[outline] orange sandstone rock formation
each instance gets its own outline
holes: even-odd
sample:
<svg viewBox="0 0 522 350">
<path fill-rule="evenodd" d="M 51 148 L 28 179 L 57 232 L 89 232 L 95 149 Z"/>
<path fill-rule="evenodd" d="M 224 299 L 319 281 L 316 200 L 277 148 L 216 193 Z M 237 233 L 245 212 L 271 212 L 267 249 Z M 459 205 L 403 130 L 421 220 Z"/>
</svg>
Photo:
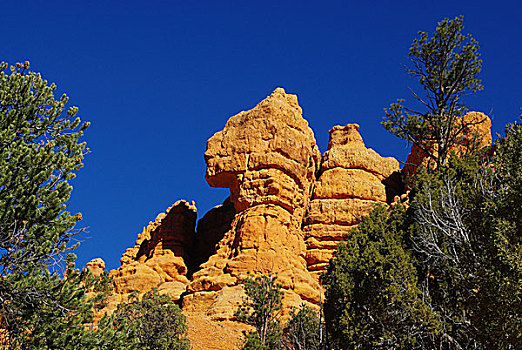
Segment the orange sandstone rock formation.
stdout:
<svg viewBox="0 0 522 350">
<path fill-rule="evenodd" d="M 469 112 L 458 122 L 463 125 L 470 125 L 464 129 L 457 143 L 458 145 L 451 150 L 460 155 L 466 154 L 472 150 L 482 149 L 486 147 L 491 146 L 492 142 L 491 127 L 491 121 L 489 117 L 480 112 Z M 426 166 L 429 164 L 433 165 L 434 161 L 422 150 L 418 146 L 414 144 L 404 166 L 401 171 L 404 177 L 409 178 L 415 174 L 419 166 Z M 436 154 L 437 149 L 435 143 L 430 149 Z"/>
<path fill-rule="evenodd" d="M 236 213 L 229 230 L 219 242 L 215 252 L 192 277 L 192 281 L 183 300 L 183 309 L 197 312 L 202 312 L 217 319 L 230 319 L 244 296 L 240 283 L 249 274 L 276 274 L 284 287 L 286 306 L 298 306 L 303 302 L 320 303 L 320 288 L 318 282 L 307 272 L 305 257 L 306 249 L 301 226 L 320 159 L 313 132 L 303 118 L 295 95 L 287 95 L 283 89 L 279 88 L 250 111 L 242 112 L 229 119 L 222 131 L 218 132 L 208 141 L 205 156 L 207 167 L 206 179 L 211 186 L 230 188 L 230 199 Z"/>
<path fill-rule="evenodd" d="M 304 223 L 307 250 L 306 257 L 308 268 L 316 276 L 326 268 L 338 243 L 344 239 L 352 228 L 378 204 L 384 204 L 395 195 L 392 186 L 385 186 L 386 180 L 399 170 L 398 161 L 390 157 L 384 158 L 378 155 L 374 150 L 366 148 L 361 136 L 358 131 L 359 127 L 356 123 L 343 126 L 336 126 L 330 130 L 330 136 L 328 148 L 323 156 L 319 176 L 315 186 Z"/>
<path fill-rule="evenodd" d="M 205 160 L 207 164 L 206 179 L 211 186 L 230 188 L 230 197 L 203 216 L 196 227 L 196 209 L 194 204 L 179 200 L 147 226 L 137 238 L 135 245 L 123 254 L 120 267 L 110 272 L 114 282 L 115 292 L 108 300 L 109 305 L 96 316 L 116 309 L 118 303 L 126 301 L 128 293 L 136 289 L 143 293 L 155 287 L 181 303 L 183 311 L 188 316 L 189 334 L 193 349 L 239 349 L 242 332 L 249 327 L 230 320 L 245 296 L 241 283 L 249 274 L 276 274 L 284 289 L 284 311 L 304 303 L 316 308 L 323 296 L 318 276 L 327 266 L 338 244 L 377 204 L 408 205 L 408 195 L 402 192 L 398 162 L 394 158 L 381 156 L 365 145 L 355 123 L 331 128 L 328 149 L 321 158 L 313 133 L 303 116 L 295 95 L 286 94 L 280 87 L 251 110 L 242 112 L 230 118 L 223 129 L 208 139 Z M 486 120 L 464 131 L 462 145 L 454 150 L 465 154 L 473 140 L 478 140 L 478 148 L 491 145 L 491 121 L 483 113 L 471 112 L 464 117 L 464 123 Z M 414 145 L 402 174 L 414 174 L 418 165 L 427 163 L 427 156 Z M 94 258 L 86 267 L 95 275 L 101 275 L 105 266 L 103 260 Z"/>
<path fill-rule="evenodd" d="M 127 249 L 120 260 L 121 266 L 116 270 L 111 271 L 110 275 L 113 277 L 116 294 L 127 294 L 134 290 L 145 292 L 155 287 L 167 294 L 174 300 L 178 300 L 188 284 L 186 260 L 188 256 L 195 230 L 197 215 L 194 203 L 190 204 L 181 200 L 156 217 L 155 221 L 149 224 L 138 237 L 134 247 Z"/>
<path fill-rule="evenodd" d="M 229 340 L 229 336 L 239 341 L 240 327 L 230 328 L 230 321 L 245 296 L 241 283 L 249 274 L 276 274 L 284 290 L 284 311 L 303 304 L 318 308 L 322 295 L 318 274 L 325 268 L 337 245 L 361 219 L 371 211 L 375 204 L 391 202 L 397 191 L 398 162 L 392 158 L 384 158 L 365 146 L 356 124 L 335 127 L 331 130 L 328 149 L 321 159 L 313 132 L 304 118 L 296 97 L 279 88 L 251 110 L 242 112 L 230 118 L 223 129 L 215 134 L 208 140 L 205 160 L 207 164 L 206 179 L 211 186 L 229 188 L 230 196 L 221 204 L 204 215 L 196 228 L 196 207 L 184 201 L 178 201 L 148 225 L 138 237 L 134 246 L 122 255 L 120 268 L 109 273 L 114 278 L 115 294 L 109 303 L 112 310 L 118 302 L 126 301 L 126 295 L 133 290 L 145 292 L 154 287 L 180 301 L 183 311 L 189 318 L 193 335 L 209 322 L 237 331 L 221 332 L 214 326 L 216 334 L 235 349 L 236 343 Z M 212 348 L 212 337 L 199 337 L 196 348 Z"/>
</svg>

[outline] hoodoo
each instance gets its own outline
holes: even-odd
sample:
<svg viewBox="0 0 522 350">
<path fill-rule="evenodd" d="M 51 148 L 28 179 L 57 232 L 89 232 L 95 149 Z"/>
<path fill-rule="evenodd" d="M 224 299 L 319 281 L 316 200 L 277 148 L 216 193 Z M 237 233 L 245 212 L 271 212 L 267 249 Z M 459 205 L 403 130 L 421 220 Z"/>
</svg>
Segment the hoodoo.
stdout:
<svg viewBox="0 0 522 350">
<path fill-rule="evenodd" d="M 374 150 L 366 148 L 359 132 L 358 124 L 349 124 L 345 126 L 336 126 L 331 129 L 328 148 L 322 158 L 319 176 L 316 182 L 305 220 L 303 230 L 305 235 L 307 248 L 306 258 L 309 270 L 318 278 L 319 273 L 325 270 L 339 242 L 343 240 L 364 216 L 368 215 L 376 204 L 386 204 L 399 190 L 397 181 L 391 181 L 398 177 L 399 165 L 397 160 L 391 157 L 384 158 L 377 154 Z"/>
<path fill-rule="evenodd" d="M 251 110 L 239 114 L 230 118 L 223 129 L 212 136 L 208 142 L 205 157 L 207 164 L 206 179 L 211 186 L 230 188 L 230 199 L 236 213 L 229 229 L 218 243 L 214 254 L 194 274 L 183 304 L 183 309 L 204 311 L 208 315 L 220 319 L 232 317 L 243 296 L 241 280 L 251 274 L 276 274 L 285 291 L 285 306 L 298 306 L 304 302 L 316 304 L 320 302 L 320 286 L 307 270 L 305 241 L 301 227 L 320 160 L 320 154 L 312 131 L 303 117 L 295 95 L 288 95 L 279 87 L 268 97 Z"/>
<path fill-rule="evenodd" d="M 382 157 L 375 151 L 365 146 L 357 124 L 332 127 L 328 148 L 321 158 L 313 132 L 304 118 L 296 97 L 278 88 L 251 110 L 241 112 L 229 119 L 222 130 L 217 132 L 208 140 L 205 156 L 207 167 L 205 177 L 210 186 L 228 188 L 231 194 L 223 203 L 207 213 L 197 222 L 196 206 L 181 199 L 161 214 L 138 235 L 135 245 L 123 254 L 120 268 L 111 272 L 115 288 L 106 311 L 111 311 L 135 289 L 143 293 L 154 287 L 178 301 L 188 318 L 189 336 L 195 349 L 206 349 L 218 337 L 223 340 L 219 347 L 235 349 L 246 326 L 233 321 L 235 312 L 245 296 L 241 280 L 250 275 L 275 273 L 284 290 L 283 313 L 287 315 L 290 309 L 305 304 L 317 309 L 323 297 L 318 275 L 326 268 L 337 246 L 377 204 L 389 204 L 402 190 L 398 161 L 391 157 Z M 90 262 L 89 268 L 99 274 L 103 266 L 103 260 Z M 420 165 L 424 158 L 413 148 L 409 159 Z M 471 130 L 466 134 L 469 139 L 477 133 L 488 134 L 482 130 Z M 197 336 L 211 328 L 213 337 Z M 465 118 L 482 118 L 483 114 L 471 114 Z"/>
</svg>

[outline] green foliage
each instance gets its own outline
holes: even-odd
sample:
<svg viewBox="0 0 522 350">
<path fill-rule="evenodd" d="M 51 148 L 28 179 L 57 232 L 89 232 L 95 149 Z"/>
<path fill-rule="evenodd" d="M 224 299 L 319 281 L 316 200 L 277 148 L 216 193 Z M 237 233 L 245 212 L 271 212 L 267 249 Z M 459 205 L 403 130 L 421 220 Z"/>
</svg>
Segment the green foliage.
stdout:
<svg viewBox="0 0 522 350">
<path fill-rule="evenodd" d="M 78 142 L 89 123 L 82 123 L 76 115 L 78 109 L 72 106 L 66 110 L 67 95 L 54 99 L 55 84 L 50 85 L 37 73 L 29 71 L 29 62 L 11 67 L 7 74 L 7 63 L 0 63 L 0 309 L 1 323 L 9 331 L 9 341 L 14 347 L 27 348 L 63 347 L 56 345 L 81 328 L 77 325 L 89 316 L 81 316 L 86 309 L 84 290 L 78 286 L 79 278 L 73 267 L 73 255 L 68 258 L 68 277 L 63 279 L 54 270 L 63 265 L 71 238 L 79 231 L 73 229 L 77 221 L 81 219 L 81 214 L 72 215 L 65 210 L 72 190 L 69 182 L 83 165 L 82 160 L 87 150 L 84 143 Z M 71 329 L 66 335 L 65 329 Z"/>
<path fill-rule="evenodd" d="M 34 290 L 38 292 L 38 288 L 48 287 L 46 299 L 36 305 L 17 304 L 12 307 L 24 308 L 25 314 L 17 319 L 17 327 L 10 326 L 6 329 L 9 331 L 8 341 L 0 342 L 0 349 L 4 345 L 6 349 L 90 349 L 94 350 L 103 349 L 134 349 L 129 346 L 127 332 L 123 329 L 114 327 L 111 318 L 107 317 L 102 318 L 95 330 L 91 329 L 93 318 L 93 304 L 95 299 L 88 299 L 85 291 L 90 290 L 96 294 L 98 288 L 91 279 L 86 279 L 84 274 L 75 269 L 73 261 L 75 257 L 70 256 L 67 263 L 66 277 L 62 279 L 56 278 L 54 274 L 44 273 Z M 19 283 L 25 283 L 22 278 Z M 97 293 L 95 297 L 101 297 Z"/>
<path fill-rule="evenodd" d="M 502 185 L 499 190 L 498 197 L 495 208 L 497 216 L 503 223 L 502 225 L 508 225 L 506 221 L 512 223 L 513 227 L 505 229 L 510 238 L 506 237 L 506 241 L 513 241 L 515 249 L 507 249 L 507 251 L 517 251 L 516 247 L 520 242 L 522 235 L 522 210 L 514 210 L 519 207 L 522 202 L 522 171 L 521 167 L 522 161 L 522 124 L 518 123 L 514 123 L 506 126 L 506 136 L 497 140 L 496 145 L 496 150 L 495 167 L 496 173 Z M 504 259 L 507 261 L 520 261 L 520 257 L 509 258 L 511 254 L 506 252 Z M 522 252 L 519 248 L 518 253 Z M 519 264 L 518 269 L 522 268 Z"/>
<path fill-rule="evenodd" d="M 281 291 L 282 285 L 276 282 L 277 276 L 268 275 L 270 276 L 262 275 L 255 278 L 246 278 L 243 282 L 246 295 L 246 299 L 243 305 L 238 308 L 236 315 L 238 321 L 254 326 L 257 332 L 248 334 L 243 349 L 280 349 L 282 342 L 282 330 L 279 319 L 282 306 L 282 300 L 283 292 Z"/>
<path fill-rule="evenodd" d="M 84 268 L 81 273 L 81 280 L 86 289 L 86 292 L 95 294 L 92 299 L 94 311 L 97 312 L 105 308 L 108 304 L 108 298 L 111 294 L 114 288 L 112 281 L 112 279 L 109 275 L 108 271 L 103 271 L 103 273 L 98 276 L 94 276 L 87 268 Z"/>
<path fill-rule="evenodd" d="M 433 173 L 421 171 L 416 178 L 416 195 L 411 208 L 415 225 L 410 231 L 413 251 L 419 263 L 417 266 L 423 297 L 444 324 L 443 331 L 434 340 L 434 345 L 452 348 L 480 348 L 470 317 L 472 315 L 470 307 L 476 298 L 476 293 L 479 288 L 478 269 L 482 268 L 481 254 L 486 247 L 480 228 L 486 223 L 480 215 L 481 195 L 475 191 L 474 179 L 479 171 L 479 164 L 476 158 L 459 159 L 451 156 L 448 167 Z M 485 171 L 484 176 L 491 175 Z"/>
<path fill-rule="evenodd" d="M 30 71 L 28 62 L 10 68 L 10 72 L 6 72 L 8 65 L 0 62 L 0 324 L 3 330 L 0 347 L 11 349 L 134 349 L 129 341 L 128 332 L 121 327 L 115 327 L 110 317 L 103 317 L 97 327 L 92 330 L 93 311 L 104 307 L 111 282 L 106 274 L 96 278 L 86 271 L 80 272 L 74 265 L 75 256 L 69 252 L 76 247 L 69 244 L 72 238 L 82 230 L 74 229 L 77 220 L 81 220 L 81 214 L 71 215 L 66 209 L 72 190 L 70 182 L 81 167 L 83 158 L 88 151 L 84 143 L 79 141 L 89 123 L 83 123 L 76 116 L 78 109 L 74 107 L 65 108 L 68 100 L 66 94 L 57 99 L 53 96 L 57 87 L 43 79 L 40 74 Z M 64 275 L 58 273 L 65 268 Z"/>
<path fill-rule="evenodd" d="M 260 338 L 256 332 L 251 332 L 245 335 L 245 341 L 242 348 L 244 350 L 270 350 L 269 345 L 265 344 L 263 344 Z"/>
<path fill-rule="evenodd" d="M 417 285 L 417 276 L 411 255 L 403 248 L 403 243 L 406 215 L 399 205 L 389 215 L 384 207 L 378 206 L 356 229 L 352 230 L 346 242 L 339 244 L 335 257 L 330 263 L 327 273 L 322 276 L 324 286 L 326 290 L 324 310 L 327 329 L 333 343 L 340 349 L 405 349 L 424 348 L 431 335 L 439 332 L 440 324 L 421 299 L 421 293 Z"/>
<path fill-rule="evenodd" d="M 81 219 L 81 214 L 73 215 L 65 211 L 72 188 L 69 182 L 83 165 L 82 160 L 86 151 L 85 143 L 77 142 L 90 123 L 83 123 L 75 116 L 78 110 L 75 106 L 64 110 L 68 99 L 64 94 L 59 100 L 55 100 L 53 93 L 57 87 L 53 84 L 48 86 L 38 73 L 27 71 L 28 63 L 22 68 L 11 67 L 11 75 L 5 74 L 6 64 L 2 63 L 0 67 L 0 230 L 0 248 L 2 253 L 0 263 L 2 276 L 8 274 L 23 274 L 38 268 L 54 264 L 66 249 L 67 243 L 76 232 L 71 230 L 77 221 Z"/>
<path fill-rule="evenodd" d="M 188 350 L 190 346 L 188 340 L 185 336 L 187 328 L 185 321 L 185 317 L 181 312 L 179 306 L 166 295 L 160 295 L 155 288 L 144 294 L 140 301 L 137 293 L 132 294 L 128 303 L 119 304 L 117 309 L 114 314 L 114 325 L 118 327 L 123 326 L 129 336 L 129 341 L 134 349 L 147 349 L 154 350 L 171 349 Z"/>
<path fill-rule="evenodd" d="M 519 349 L 522 345 L 522 251 L 521 243 L 522 223 L 520 211 L 522 200 L 522 126 L 516 123 L 507 128 L 507 135 L 497 141 L 493 166 L 472 154 L 461 158 L 451 155 L 445 166 L 432 173 L 422 169 L 416 176 L 411 205 L 406 213 L 398 207 L 389 213 L 382 208 L 376 208 L 352 233 L 345 243 L 339 245 L 336 258 L 331 261 L 327 274 L 323 277 L 326 290 L 325 315 L 327 327 L 335 346 L 342 349 L 364 348 L 481 349 Z"/>
<path fill-rule="evenodd" d="M 322 327 L 318 313 L 305 305 L 302 305 L 298 311 L 291 309 L 290 318 L 284 330 L 284 341 L 286 349 L 301 350 L 319 350 L 323 348 L 322 343 Z"/>
<path fill-rule="evenodd" d="M 481 229 L 485 242 L 482 256 L 483 266 L 481 270 L 478 289 L 474 306 L 472 321 L 474 325 L 478 330 L 477 336 L 486 348 L 505 349 L 517 349 L 522 347 L 522 215 L 521 211 L 522 203 L 522 126 L 519 122 L 506 126 L 506 136 L 498 139 L 496 143 L 496 155 L 494 159 L 494 174 L 495 178 L 491 187 L 497 191 L 487 191 L 484 202 L 483 209 L 478 213 L 482 218 L 487 217 L 483 222 Z"/>
<path fill-rule="evenodd" d="M 440 317 L 445 329 L 436 341 L 443 346 L 469 348 L 515 349 L 522 345 L 522 248 L 520 243 L 521 231 L 521 187 L 522 133 L 519 123 L 507 127 L 507 136 L 497 141 L 497 151 L 493 161 L 494 167 L 480 163 L 477 157 L 469 156 L 462 159 L 450 157 L 448 167 L 431 174 L 420 172 L 416 179 L 416 194 L 412 209 L 416 225 L 411 238 L 415 255 L 420 262 L 417 266 L 419 276 L 426 276 L 421 283 L 423 297 Z"/>
<path fill-rule="evenodd" d="M 388 131 L 405 140 L 416 145 L 430 157 L 438 167 L 445 166 L 452 146 L 460 142 L 464 131 L 471 125 L 482 121 L 463 122 L 461 118 L 467 109 L 462 102 L 461 98 L 465 95 L 478 91 L 482 89 L 481 80 L 477 77 L 480 72 L 482 62 L 479 58 L 477 41 L 470 35 L 462 34 L 463 24 L 463 16 L 453 20 L 445 19 L 439 23 L 434 34 L 430 37 L 426 32 L 419 32 L 419 38 L 415 39 L 410 49 L 409 54 L 412 65 L 408 70 L 409 74 L 418 79 L 424 94 L 412 92 L 417 103 L 421 108 L 413 106 L 405 107 L 405 99 L 400 99 L 384 111 L 386 115 L 382 124 Z"/>
<path fill-rule="evenodd" d="M 492 166 L 481 164 L 480 158 L 472 152 L 460 158 L 449 152 L 457 145 L 462 144 L 464 131 L 481 120 L 466 121 L 460 118 L 466 110 L 461 100 L 462 96 L 483 89 L 478 77 L 481 67 L 477 42 L 469 35 L 462 34 L 462 16 L 452 20 L 441 21 L 432 37 L 422 32 L 412 45 L 409 54 L 413 65 L 408 72 L 418 79 L 425 92 L 425 98 L 413 93 L 423 112 L 403 105 L 404 100 L 400 100 L 385 111 L 383 126 L 389 131 L 419 147 L 435 163 L 437 172 L 420 170 L 415 178 L 414 199 L 408 214 L 411 218 L 403 244 L 412 254 L 418 280 L 417 285 L 423 300 L 441 324 L 440 331 L 432 334 L 430 348 L 516 349 L 522 347 L 522 249 L 521 245 L 522 221 L 521 207 L 522 203 L 522 133 L 520 124 L 511 124 L 506 130 L 506 137 L 498 139 Z"/>
</svg>

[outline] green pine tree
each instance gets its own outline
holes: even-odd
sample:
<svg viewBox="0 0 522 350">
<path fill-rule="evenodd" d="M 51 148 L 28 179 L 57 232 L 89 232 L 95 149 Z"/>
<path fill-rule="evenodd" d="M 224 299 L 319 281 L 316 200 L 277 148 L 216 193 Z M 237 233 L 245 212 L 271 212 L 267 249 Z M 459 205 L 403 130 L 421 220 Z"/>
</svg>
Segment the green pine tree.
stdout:
<svg viewBox="0 0 522 350">
<path fill-rule="evenodd" d="M 422 171 L 416 179 L 417 194 L 412 207 L 417 225 L 416 234 L 411 236 L 415 254 L 421 263 L 418 267 L 420 275 L 430 274 L 433 278 L 423 280 L 422 287 L 424 297 L 441 317 L 445 330 L 444 337 L 439 341 L 464 348 L 491 349 L 516 349 L 522 346 L 522 223 L 520 211 L 522 200 L 522 174 L 520 167 L 522 160 L 522 129 L 519 123 L 508 125 L 506 136 L 497 139 L 494 158 L 483 164 L 476 155 L 460 159 L 454 156 L 450 157 L 447 168 L 431 174 Z"/>
<path fill-rule="evenodd" d="M 282 328 L 280 322 L 280 314 L 282 307 L 282 300 L 283 294 L 282 290 L 282 285 L 276 282 L 277 277 L 272 275 L 263 275 L 255 277 L 255 279 L 247 278 L 243 281 L 246 295 L 245 303 L 238 308 L 236 315 L 238 321 L 254 326 L 257 330 L 248 334 L 242 349 L 255 350 L 272 350 L 281 349 L 282 345 Z"/>
<path fill-rule="evenodd" d="M 29 70 L 29 62 L 19 63 L 10 67 L 3 61 L 0 65 L 0 338 L 0 347 L 12 349 L 128 349 L 127 334 L 123 329 L 115 328 L 109 318 L 104 318 L 94 333 L 86 326 L 92 322 L 94 302 L 103 298 L 88 299 L 86 291 L 99 289 L 101 285 L 90 279 L 74 267 L 75 256 L 71 252 L 76 246 L 70 244 L 73 237 L 82 230 L 74 228 L 82 214 L 71 214 L 66 210 L 72 189 L 70 182 L 83 164 L 83 159 L 88 150 L 80 139 L 89 124 L 77 118 L 78 107 L 65 108 L 69 98 L 64 94 L 58 100 L 54 95 L 57 87 L 43 79 L 40 74 Z M 100 284 L 106 285 L 110 282 L 106 280 Z"/>
<path fill-rule="evenodd" d="M 437 167 L 445 166 L 452 147 L 460 142 L 464 131 L 473 125 L 484 121 L 465 121 L 461 118 L 467 110 L 462 100 L 463 96 L 481 90 L 482 86 L 478 75 L 481 70 L 482 62 L 478 51 L 479 47 L 477 41 L 469 34 L 463 34 L 463 16 L 453 20 L 445 19 L 439 23 L 434 34 L 430 36 L 425 32 L 419 32 L 419 38 L 414 40 L 409 52 L 411 65 L 408 69 L 408 73 L 419 81 L 422 91 L 417 93 L 411 88 L 415 102 L 405 107 L 405 99 L 400 99 L 385 110 L 385 116 L 382 124 L 388 131 L 420 148 L 434 162 Z"/>
<path fill-rule="evenodd" d="M 522 348 L 522 210 L 522 144 L 522 124 L 518 122 L 506 126 L 506 136 L 498 139 L 496 143 L 496 154 L 494 158 L 494 180 L 489 182 L 494 184 L 495 191 L 491 191 L 491 186 L 483 192 L 485 198 L 483 208 L 478 214 L 483 218 L 488 217 L 483 221 L 482 229 L 486 247 L 482 259 L 484 268 L 479 280 L 480 284 L 477 288 L 476 299 L 472 305 L 474 310 L 472 320 L 478 331 L 477 338 L 484 344 L 485 348 L 506 349 L 515 349 Z"/>
<path fill-rule="evenodd" d="M 57 273 L 63 265 L 66 252 L 72 248 L 69 244 L 72 237 L 79 232 L 73 228 L 82 215 L 67 213 L 66 208 L 72 189 L 70 182 L 81 167 L 87 148 L 79 139 L 89 124 L 83 123 L 76 116 L 78 109 L 74 107 L 65 108 L 68 98 L 64 95 L 58 99 L 54 98 L 55 84 L 49 85 L 39 74 L 29 70 L 29 62 L 10 67 L 10 73 L 6 73 L 8 66 L 5 62 L 0 64 L 0 290 L 2 324 L 8 329 L 10 343 L 17 343 L 31 334 L 33 339 L 43 321 L 49 321 L 55 317 L 62 318 L 75 311 L 77 305 L 70 305 L 67 294 L 68 283 Z"/>
<path fill-rule="evenodd" d="M 406 233 L 406 214 L 400 205 L 389 213 L 384 207 L 378 206 L 356 229 L 352 230 L 347 240 L 339 245 L 336 253 L 322 279 L 326 290 L 324 308 L 326 327 L 332 343 L 337 349 L 425 349 L 430 342 L 430 337 L 440 331 L 440 325 L 436 317 L 422 300 L 412 256 L 404 248 L 404 237 Z"/>
</svg>

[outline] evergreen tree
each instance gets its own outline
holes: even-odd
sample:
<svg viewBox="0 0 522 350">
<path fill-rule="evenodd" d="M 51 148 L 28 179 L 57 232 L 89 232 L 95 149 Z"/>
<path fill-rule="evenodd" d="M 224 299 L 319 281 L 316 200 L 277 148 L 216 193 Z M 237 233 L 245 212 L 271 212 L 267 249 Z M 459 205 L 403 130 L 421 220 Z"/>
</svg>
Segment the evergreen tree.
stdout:
<svg viewBox="0 0 522 350">
<path fill-rule="evenodd" d="M 479 77 L 482 62 L 479 58 L 478 43 L 470 34 L 466 35 L 462 33 L 463 25 L 463 16 L 453 20 L 445 19 L 439 23 L 434 34 L 430 37 L 426 32 L 419 32 L 419 38 L 414 40 L 409 52 L 412 65 L 408 69 L 408 73 L 418 79 L 424 93 L 416 93 L 410 88 L 417 103 L 409 106 L 404 105 L 405 99 L 400 99 L 384 111 L 386 115 L 382 123 L 387 130 L 399 137 L 419 147 L 438 167 L 446 165 L 446 161 L 453 146 L 461 142 L 463 134 L 471 125 L 483 122 L 483 120 L 473 120 L 465 121 L 461 118 L 467 110 L 462 101 L 463 96 L 483 89 Z"/>
<path fill-rule="evenodd" d="M 28 334 L 35 334 L 42 323 L 74 313 L 78 306 L 75 289 L 70 289 L 69 283 L 73 278 L 61 280 L 56 268 L 64 265 L 65 253 L 72 248 L 68 245 L 71 239 L 79 231 L 74 229 L 76 222 L 82 218 L 80 214 L 73 215 L 65 210 L 73 187 L 69 183 L 83 164 L 82 160 L 88 149 L 79 140 L 89 123 L 83 123 L 76 116 L 78 109 L 74 107 L 65 108 L 68 98 L 64 95 L 58 99 L 54 98 L 55 84 L 50 85 L 37 73 L 29 71 L 29 62 L 10 67 L 10 73 L 6 73 L 7 63 L 0 63 L 0 305 L 1 324 L 8 330 L 10 343 L 15 343 Z"/>
<path fill-rule="evenodd" d="M 93 332 L 86 326 L 93 323 L 93 303 L 103 301 L 103 295 L 110 282 L 106 278 L 97 282 L 74 267 L 75 256 L 69 252 L 77 246 L 69 244 L 74 236 L 81 231 L 74 226 L 81 218 L 81 214 L 71 214 L 66 209 L 72 190 L 70 182 L 83 164 L 83 157 L 89 151 L 80 139 L 90 123 L 82 123 L 76 115 L 79 110 L 75 107 L 65 108 L 69 98 L 64 94 L 58 100 L 54 96 L 57 87 L 43 79 L 40 74 L 29 70 L 29 62 L 19 63 L 10 67 L 3 61 L 0 65 L 0 340 L 0 347 L 10 349 L 128 349 L 127 332 L 120 328 L 115 328 L 110 318 L 104 317 Z M 86 291 L 96 292 L 93 299 L 88 298 Z"/>
<path fill-rule="evenodd" d="M 185 321 L 185 317 L 181 312 L 179 306 L 166 295 L 160 295 L 155 288 L 144 294 L 140 301 L 139 295 L 135 293 L 131 295 L 129 302 L 120 304 L 114 314 L 114 325 L 125 329 L 128 335 L 128 341 L 132 349 L 157 350 L 188 350 L 190 347 L 189 341 L 185 336 L 187 328 Z"/>
<path fill-rule="evenodd" d="M 110 349 L 131 350 L 135 349 L 132 345 L 132 335 L 122 326 L 115 327 L 111 317 L 104 316 L 97 325 L 93 325 L 93 308 L 95 300 L 102 299 L 103 290 L 107 287 L 99 285 L 107 283 L 103 279 L 98 283 L 94 283 L 93 279 L 86 279 L 85 274 L 74 268 L 74 258 L 71 254 L 68 258 L 66 274 L 66 278 L 57 278 L 52 274 L 45 274 L 45 278 L 38 281 L 41 286 L 45 286 L 49 289 L 48 296 L 52 297 L 53 304 L 41 303 L 41 308 L 18 318 L 17 321 L 26 328 L 16 333 L 11 332 L 13 328 L 9 328 L 6 349 L 64 349 L 69 350 L 86 349 L 91 350 Z M 87 298 L 86 289 L 96 294 L 94 298 Z"/>
<path fill-rule="evenodd" d="M 482 348 L 476 337 L 476 328 L 471 321 L 472 311 L 470 307 L 474 302 L 479 286 L 478 278 L 483 267 L 482 255 L 487 246 L 486 238 L 481 227 L 487 223 L 481 216 L 482 199 L 480 194 L 474 192 L 473 183 L 480 166 L 477 157 L 469 156 L 462 160 L 453 155 L 448 161 L 448 167 L 432 173 L 421 171 L 415 179 L 416 187 L 416 194 L 412 203 L 411 212 L 415 222 L 414 229 L 410 230 L 413 252 L 419 262 L 417 266 L 420 284 L 424 299 L 439 317 L 443 325 L 443 331 L 434 341 L 440 347 L 454 349 L 473 349 Z"/>
<path fill-rule="evenodd" d="M 522 346 L 522 259 L 521 251 L 522 223 L 519 209 L 522 202 L 522 186 L 520 164 L 522 160 L 522 129 L 518 123 L 508 126 L 506 136 L 496 141 L 496 153 L 492 161 L 493 167 L 488 163 L 482 165 L 476 157 L 459 158 L 451 156 L 448 168 L 431 174 L 421 173 L 416 179 L 418 190 L 413 207 L 418 228 L 416 235 L 412 236 L 415 254 L 423 263 L 419 268 L 419 274 L 428 274 L 433 277 L 424 281 L 422 287 L 424 297 L 438 314 L 445 325 L 445 340 L 463 348 L 516 349 Z"/>
<path fill-rule="evenodd" d="M 495 154 L 491 160 L 477 155 L 470 155 L 460 158 L 455 155 L 450 156 L 447 167 L 431 173 L 422 170 L 415 178 L 416 193 L 411 209 L 415 225 L 411 232 L 412 251 L 418 261 L 417 268 L 423 297 L 440 319 L 444 330 L 436 340 L 439 346 L 452 348 L 489 349 L 516 349 L 522 345 L 522 260 L 520 207 L 522 202 L 522 193 L 520 165 L 522 161 L 522 129 L 518 123 L 508 126 L 506 136 L 497 140 Z"/>
<path fill-rule="evenodd" d="M 496 154 L 494 158 L 494 180 L 489 182 L 495 185 L 481 188 L 485 198 L 482 213 L 478 213 L 482 218 L 486 217 L 490 220 L 483 220 L 483 234 L 487 244 L 486 248 L 483 252 L 484 270 L 481 274 L 474 307 L 473 322 L 478 331 L 477 336 L 486 348 L 505 349 L 517 349 L 522 348 L 522 213 L 521 209 L 522 203 L 522 123 L 514 123 L 506 126 L 506 136 L 498 139 L 496 143 Z M 497 191 L 491 191 L 492 186 Z"/>
<path fill-rule="evenodd" d="M 425 349 L 431 341 L 431 337 L 440 331 L 440 323 L 421 299 L 421 292 L 417 285 L 417 275 L 412 257 L 403 247 L 406 225 L 406 215 L 402 207 L 398 206 L 389 214 L 383 206 L 378 206 L 356 229 L 352 230 L 346 242 L 339 244 L 335 257 L 331 261 L 327 272 L 322 276 L 323 284 L 326 290 L 324 310 L 327 330 L 334 345 L 340 349 Z"/>
<path fill-rule="evenodd" d="M 286 349 L 295 350 L 318 350 L 323 349 L 322 332 L 322 325 L 318 313 L 313 310 L 309 307 L 303 304 L 299 310 L 292 309 L 290 313 L 290 318 L 284 330 L 284 341 Z"/>
<path fill-rule="evenodd" d="M 269 350 L 280 349 L 282 345 L 282 328 L 280 322 L 280 314 L 282 306 L 282 300 L 283 292 L 281 291 L 282 285 L 276 282 L 277 277 L 272 275 L 262 275 L 255 278 L 247 278 L 243 281 L 246 295 L 246 299 L 244 304 L 237 309 L 236 316 L 239 321 L 254 326 L 257 331 L 247 334 L 245 343 L 242 349 L 255 350 Z"/>
<path fill-rule="evenodd" d="M 520 211 L 522 200 L 522 129 L 521 124 L 516 123 L 508 126 L 506 136 L 496 141 L 496 154 L 490 159 L 471 154 L 461 158 L 451 154 L 446 165 L 433 172 L 422 170 L 416 175 L 409 208 L 405 214 L 397 207 L 388 215 L 383 208 L 374 210 L 352 233 L 346 242 L 339 245 L 336 257 L 331 261 L 327 274 L 323 277 L 326 290 L 325 315 L 328 330 L 337 347 L 344 349 L 370 348 L 475 349 L 519 349 L 522 345 L 522 261 L 521 233 L 522 223 Z"/>
</svg>

